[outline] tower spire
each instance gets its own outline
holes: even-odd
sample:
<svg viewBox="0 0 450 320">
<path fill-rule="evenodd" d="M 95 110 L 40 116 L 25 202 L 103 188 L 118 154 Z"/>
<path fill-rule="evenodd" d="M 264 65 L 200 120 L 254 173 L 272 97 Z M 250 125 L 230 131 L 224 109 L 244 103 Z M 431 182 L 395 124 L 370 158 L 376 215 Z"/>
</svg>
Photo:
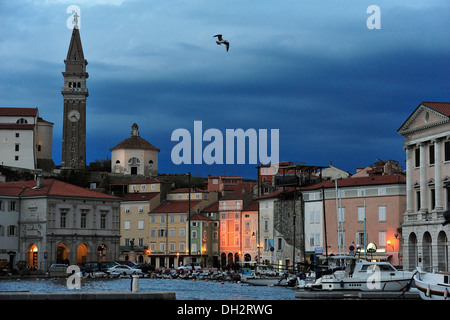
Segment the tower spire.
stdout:
<svg viewBox="0 0 450 320">
<path fill-rule="evenodd" d="M 68 51 L 66 59 L 64 60 L 65 66 L 65 72 L 62 73 L 64 78 L 64 86 L 61 92 L 64 98 L 64 109 L 62 149 L 62 159 L 61 168 L 81 169 L 85 168 L 86 162 L 86 99 L 89 94 L 86 84 L 86 80 L 89 76 L 86 70 L 87 62 L 84 57 L 78 23 L 78 16 L 76 13 L 75 18 L 75 25 L 73 29 Z"/>
</svg>

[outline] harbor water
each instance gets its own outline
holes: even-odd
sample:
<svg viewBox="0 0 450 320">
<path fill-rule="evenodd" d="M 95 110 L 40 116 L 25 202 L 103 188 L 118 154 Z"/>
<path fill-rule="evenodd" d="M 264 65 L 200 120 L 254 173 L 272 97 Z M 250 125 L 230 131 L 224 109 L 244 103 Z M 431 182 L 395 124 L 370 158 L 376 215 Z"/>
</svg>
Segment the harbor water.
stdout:
<svg viewBox="0 0 450 320">
<path fill-rule="evenodd" d="M 177 300 L 296 300 L 295 295 L 296 289 L 291 287 L 277 286 L 253 286 L 237 282 L 229 282 L 194 280 L 172 279 L 144 278 L 139 278 L 139 291 L 145 292 L 149 292 L 153 291 L 158 292 L 164 291 L 175 292 Z M 131 291 L 131 278 L 118 278 L 114 279 L 104 278 L 82 278 L 80 289 L 69 289 L 65 278 L 24 278 L 22 279 L 4 279 L 0 280 L 0 291 L 18 291 L 41 292 L 88 291 Z"/>
</svg>

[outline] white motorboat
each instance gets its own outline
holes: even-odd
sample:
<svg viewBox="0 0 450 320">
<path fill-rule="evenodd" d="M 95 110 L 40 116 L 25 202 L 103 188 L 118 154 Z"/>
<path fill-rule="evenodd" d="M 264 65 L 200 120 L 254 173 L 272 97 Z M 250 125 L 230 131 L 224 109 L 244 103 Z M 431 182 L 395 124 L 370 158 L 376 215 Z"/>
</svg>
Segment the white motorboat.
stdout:
<svg viewBox="0 0 450 320">
<path fill-rule="evenodd" d="M 286 286 L 290 285 L 291 281 L 288 273 L 279 272 L 275 271 L 266 265 L 256 264 L 252 267 L 255 269 L 243 268 L 243 272 L 240 277 L 240 282 L 248 284 L 258 286 Z"/>
<path fill-rule="evenodd" d="M 345 290 L 368 291 L 400 291 L 408 289 L 413 279 L 414 272 L 398 270 L 388 262 L 384 261 L 380 262 L 371 262 L 359 258 L 353 257 L 346 266 L 344 270 L 339 270 L 329 275 L 324 275 L 319 281 L 322 290 Z"/>
<path fill-rule="evenodd" d="M 287 276 L 287 275 L 276 276 L 260 275 L 252 277 L 253 276 L 247 276 L 243 275 L 242 277 L 241 275 L 241 282 L 244 283 L 257 286 L 288 286 L 289 284 L 289 280 Z"/>
<path fill-rule="evenodd" d="M 424 300 L 450 300 L 450 273 L 446 272 L 425 272 L 418 268 L 417 272 L 414 276 L 414 281 L 420 296 Z"/>
</svg>

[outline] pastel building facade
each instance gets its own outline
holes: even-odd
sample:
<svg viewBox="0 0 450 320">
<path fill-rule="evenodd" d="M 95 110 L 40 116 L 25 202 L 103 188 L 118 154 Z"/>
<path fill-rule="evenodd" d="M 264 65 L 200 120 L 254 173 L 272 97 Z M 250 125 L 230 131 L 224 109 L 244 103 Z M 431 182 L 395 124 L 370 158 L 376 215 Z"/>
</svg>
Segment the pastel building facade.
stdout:
<svg viewBox="0 0 450 320">
<path fill-rule="evenodd" d="M 302 194 L 305 207 L 304 215 L 305 219 L 305 251 L 309 260 L 313 260 L 315 255 L 323 255 L 358 254 L 362 257 L 375 260 L 386 260 L 395 265 L 403 265 L 402 236 L 401 227 L 406 200 L 406 180 L 404 175 L 383 175 L 352 178 L 347 178 L 334 181 L 327 181 L 308 187 L 302 188 Z M 367 247 L 370 242 L 376 245 L 376 251 L 368 253 Z"/>
</svg>

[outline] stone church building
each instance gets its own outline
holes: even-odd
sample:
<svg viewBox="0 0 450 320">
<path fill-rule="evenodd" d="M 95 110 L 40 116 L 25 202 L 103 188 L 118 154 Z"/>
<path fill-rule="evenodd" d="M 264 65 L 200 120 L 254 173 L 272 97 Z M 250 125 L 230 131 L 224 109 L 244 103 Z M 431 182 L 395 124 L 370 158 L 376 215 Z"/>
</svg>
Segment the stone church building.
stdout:
<svg viewBox="0 0 450 320">
<path fill-rule="evenodd" d="M 110 149 L 111 153 L 111 172 L 114 173 L 133 175 L 158 176 L 158 157 L 160 150 L 144 139 L 139 136 L 138 126 L 135 122 L 131 128 L 131 132 L 130 137 L 124 140 L 112 148 Z"/>
</svg>

